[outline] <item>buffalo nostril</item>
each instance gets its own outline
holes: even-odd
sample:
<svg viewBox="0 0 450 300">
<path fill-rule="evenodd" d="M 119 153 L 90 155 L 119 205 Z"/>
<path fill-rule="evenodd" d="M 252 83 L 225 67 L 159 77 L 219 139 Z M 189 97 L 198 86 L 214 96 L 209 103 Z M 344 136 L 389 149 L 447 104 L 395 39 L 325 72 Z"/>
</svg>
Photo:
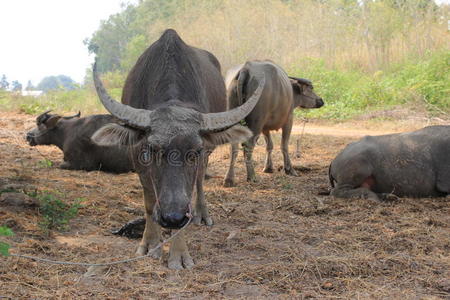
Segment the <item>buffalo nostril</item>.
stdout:
<svg viewBox="0 0 450 300">
<path fill-rule="evenodd" d="M 319 98 L 317 101 L 317 107 L 322 107 L 324 104 L 324 102 L 322 98 Z"/>
<path fill-rule="evenodd" d="M 165 214 L 161 215 L 160 225 L 166 228 L 177 229 L 182 227 L 187 223 L 188 219 L 185 214 L 184 214 L 177 212 L 172 212 Z"/>
<path fill-rule="evenodd" d="M 33 140 L 34 136 L 32 134 L 28 133 L 27 132 L 26 139 L 29 143 L 30 142 Z"/>
</svg>

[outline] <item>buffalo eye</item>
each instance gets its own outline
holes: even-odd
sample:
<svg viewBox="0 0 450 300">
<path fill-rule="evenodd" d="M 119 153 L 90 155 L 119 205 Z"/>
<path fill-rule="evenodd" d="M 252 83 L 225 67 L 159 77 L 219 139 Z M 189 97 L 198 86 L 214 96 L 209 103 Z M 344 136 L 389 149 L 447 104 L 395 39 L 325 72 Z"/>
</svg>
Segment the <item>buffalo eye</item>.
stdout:
<svg viewBox="0 0 450 300">
<path fill-rule="evenodd" d="M 149 147 L 143 147 L 143 148 L 140 152 L 138 158 L 139 163 L 143 165 L 147 165 L 151 163 L 153 157 L 152 154 L 152 149 Z"/>
<path fill-rule="evenodd" d="M 185 157 L 185 161 L 187 165 L 195 165 L 198 161 L 201 156 L 203 149 L 199 149 L 195 150 L 190 150 L 186 152 Z"/>
</svg>

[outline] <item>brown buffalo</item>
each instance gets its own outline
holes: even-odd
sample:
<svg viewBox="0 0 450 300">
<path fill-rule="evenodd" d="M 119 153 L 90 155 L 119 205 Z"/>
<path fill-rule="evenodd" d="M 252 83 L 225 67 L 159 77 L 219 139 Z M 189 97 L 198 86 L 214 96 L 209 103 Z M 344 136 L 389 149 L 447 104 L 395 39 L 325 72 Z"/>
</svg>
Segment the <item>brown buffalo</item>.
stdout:
<svg viewBox="0 0 450 300">
<path fill-rule="evenodd" d="M 253 149 L 260 134 L 263 133 L 266 141 L 267 158 L 263 172 L 272 173 L 273 167 L 271 155 L 273 148 L 273 144 L 270 134 L 271 130 L 282 129 L 282 137 L 281 148 L 284 160 L 284 169 L 287 175 L 297 175 L 291 164 L 288 152 L 288 147 L 293 121 L 293 111 L 296 107 L 307 108 L 318 108 L 324 105 L 323 100 L 314 93 L 312 83 L 308 80 L 288 76 L 282 68 L 270 61 L 250 61 L 245 64 L 232 69 L 228 72 L 226 76 L 228 104 L 229 110 L 237 107 L 247 101 L 259 84 L 256 78 L 265 77 L 265 84 L 259 101 L 252 111 L 245 119 L 245 124 L 253 132 L 252 137 L 243 144 L 248 181 L 255 181 L 256 179 L 252 158 Z M 234 186 L 234 167 L 238 151 L 238 144 L 234 143 L 231 146 L 231 156 L 229 169 L 225 177 L 224 186 Z"/>
</svg>

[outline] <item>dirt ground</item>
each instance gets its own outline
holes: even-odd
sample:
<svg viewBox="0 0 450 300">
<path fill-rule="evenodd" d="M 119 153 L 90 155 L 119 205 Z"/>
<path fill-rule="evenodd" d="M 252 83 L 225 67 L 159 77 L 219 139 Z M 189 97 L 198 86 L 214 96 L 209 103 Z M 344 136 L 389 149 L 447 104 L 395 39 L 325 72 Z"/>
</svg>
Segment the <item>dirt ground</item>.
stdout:
<svg viewBox="0 0 450 300">
<path fill-rule="evenodd" d="M 450 299 L 450 202 L 449 198 L 411 199 L 405 198 L 395 202 L 378 203 L 361 200 L 334 199 L 322 194 L 329 189 L 327 170 L 329 163 L 346 144 L 364 135 L 404 131 L 422 127 L 426 123 L 375 123 L 360 121 L 335 125 L 308 122 L 302 137 L 303 123 L 297 123 L 291 143 L 291 159 L 300 172 L 300 177 L 287 177 L 279 168 L 283 159 L 277 146 L 273 159 L 277 170 L 274 174 L 263 174 L 264 145 L 257 146 L 255 156 L 259 183 L 246 183 L 241 153 L 237 165 L 237 187 L 222 188 L 222 181 L 228 165 L 228 147 L 218 148 L 211 160 L 211 171 L 216 176 L 205 183 L 206 197 L 215 224 L 211 227 L 191 225 L 188 229 L 188 246 L 197 266 L 190 270 L 174 271 L 167 269 L 167 244 L 162 261 L 146 259 L 109 268 L 104 275 L 84 279 L 85 267 L 50 265 L 13 257 L 0 257 L 0 298 L 25 299 L 209 299 L 234 298 L 273 299 Z M 80 197 L 85 199 L 77 217 L 71 221 L 69 231 L 44 234 L 38 225 L 40 213 L 35 209 L 10 210 L 0 206 L 0 225 L 8 225 L 16 234 L 7 240 L 12 246 L 11 252 L 67 261 L 104 262 L 133 256 L 139 241 L 111 235 L 110 231 L 141 215 L 143 206 L 141 187 L 136 174 L 113 175 L 101 172 L 67 171 L 57 168 L 62 161 L 62 153 L 54 146 L 29 147 L 23 139 L 24 133 L 34 126 L 34 116 L 0 112 L 0 183 L 12 183 L 36 188 L 40 191 L 52 191 L 68 202 Z M 55 162 L 50 169 L 40 162 L 45 158 Z M 280 133 L 275 133 L 275 141 L 279 145 Z M 300 155 L 295 151 L 298 143 L 301 149 Z"/>
</svg>

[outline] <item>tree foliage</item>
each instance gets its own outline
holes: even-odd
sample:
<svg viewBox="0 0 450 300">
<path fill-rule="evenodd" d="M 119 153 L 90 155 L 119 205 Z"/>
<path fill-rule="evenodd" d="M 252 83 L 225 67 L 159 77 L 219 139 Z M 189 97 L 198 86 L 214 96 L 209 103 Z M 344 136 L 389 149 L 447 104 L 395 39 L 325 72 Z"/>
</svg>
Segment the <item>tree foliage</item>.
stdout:
<svg viewBox="0 0 450 300">
<path fill-rule="evenodd" d="M 18 80 L 14 80 L 13 82 L 12 80 L 11 86 L 11 90 L 15 92 L 18 92 L 22 90 L 22 85 Z"/>
<path fill-rule="evenodd" d="M 26 91 L 30 91 L 35 90 L 35 88 L 32 83 L 31 80 L 28 80 L 27 85 L 25 88 Z"/>
<path fill-rule="evenodd" d="M 0 80 L 0 89 L 5 90 L 7 90 L 9 87 L 9 83 L 5 74 L 3 74 Z"/>
<path fill-rule="evenodd" d="M 158 20 L 166 20 L 174 15 L 177 10 L 185 1 L 181 0 L 148 0 L 146 1 L 140 1 L 138 5 L 127 4 L 122 12 L 112 15 L 106 20 L 101 22 L 99 29 L 89 38 L 85 39 L 84 43 L 87 47 L 89 52 L 95 54 L 97 58 L 97 67 L 100 72 L 106 72 L 118 70 L 128 70 L 142 52 L 149 44 L 148 27 Z"/>
<path fill-rule="evenodd" d="M 39 90 L 45 91 L 56 90 L 71 90 L 76 88 L 77 87 L 76 83 L 73 79 L 68 76 L 64 75 L 59 75 L 57 76 L 48 76 L 43 78 L 37 86 L 38 91 Z"/>
<path fill-rule="evenodd" d="M 121 60 L 128 43 L 136 33 L 136 32 L 132 24 L 136 17 L 136 11 L 134 5 L 128 5 L 124 11 L 110 16 L 108 20 L 102 21 L 99 30 L 95 32 L 91 38 L 84 41 L 90 53 L 95 53 L 97 58 L 97 67 L 100 72 L 105 72 L 119 69 L 121 65 Z"/>
<path fill-rule="evenodd" d="M 202 1 L 188 0 L 142 0 L 135 4 L 125 5 L 123 11 L 108 18 L 90 38 L 85 40 L 88 50 L 96 55 L 100 72 L 120 71 L 127 72 L 142 52 L 167 28 L 175 28 L 188 43 L 212 51 L 219 59 L 225 68 L 249 59 L 262 58 L 270 58 L 285 66 L 291 65 L 300 57 L 306 56 L 321 58 L 332 64 L 348 64 L 372 71 L 385 68 L 394 62 L 413 56 L 423 56 L 429 50 L 442 48 L 445 43 L 445 25 L 439 21 L 447 19 L 448 10 L 438 7 L 433 0 L 244 0 L 229 1 L 221 0 Z"/>
</svg>

